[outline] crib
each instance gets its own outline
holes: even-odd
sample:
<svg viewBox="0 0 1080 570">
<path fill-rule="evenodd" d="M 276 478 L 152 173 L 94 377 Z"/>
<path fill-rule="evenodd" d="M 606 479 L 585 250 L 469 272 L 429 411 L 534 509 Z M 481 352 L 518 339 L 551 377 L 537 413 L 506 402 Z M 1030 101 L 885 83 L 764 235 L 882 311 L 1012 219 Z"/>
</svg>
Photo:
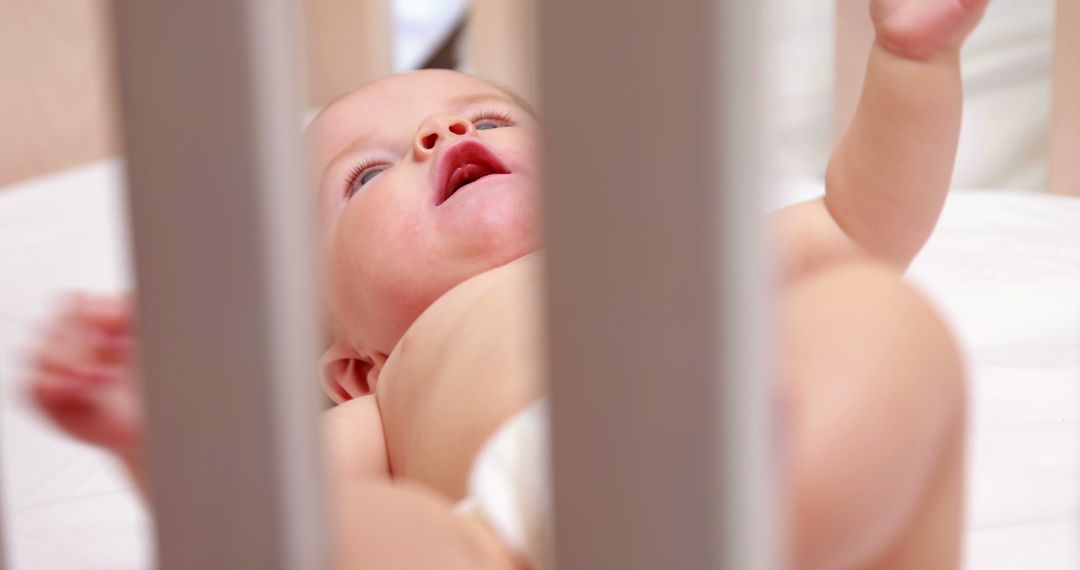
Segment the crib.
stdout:
<svg viewBox="0 0 1080 570">
<path fill-rule="evenodd" d="M 769 403 L 762 241 L 756 222 L 771 154 L 761 128 L 766 4 L 728 0 L 638 3 L 567 0 L 473 0 L 474 28 L 468 42 L 472 70 L 539 97 L 546 125 L 549 343 L 558 565 L 564 568 L 670 568 L 673 551 L 685 568 L 784 568 L 782 524 L 772 492 L 774 430 Z M 303 186 L 296 122 L 302 108 L 299 9 L 294 3 L 214 2 L 152 3 L 117 1 L 114 18 L 124 115 L 131 217 L 145 367 L 156 371 L 147 387 L 150 486 L 155 492 L 157 554 L 160 568 L 315 568 L 328 566 L 315 429 L 319 403 L 304 379 L 314 367 L 314 294 L 311 282 L 309 204 L 294 188 Z M 312 57 L 306 68 L 313 101 L 323 102 L 391 69 L 384 0 L 329 0 L 309 6 L 308 18 L 326 32 L 305 40 Z M 1080 0 L 1058 0 L 1049 186 L 1055 195 L 1080 195 Z M 835 129 L 841 132 L 854 107 L 869 39 L 865 0 L 838 0 Z M 677 204 L 652 198 L 637 178 L 617 175 L 625 164 L 650 164 L 657 176 L 676 178 L 709 192 L 689 193 Z M 657 398 L 655 352 L 685 362 L 678 399 Z M 630 336 L 601 317 L 617 312 L 651 323 Z M 598 291 L 593 273 L 600 258 L 608 278 L 626 285 L 617 296 Z M 682 329 L 720 350 L 706 355 L 662 330 Z M 659 264 L 688 277 L 678 283 L 656 283 L 647 277 Z M 646 314 L 633 310 L 658 294 L 676 301 Z M 659 429 L 687 434 L 679 447 L 649 435 Z M 675 101 L 680 103 L 663 116 L 636 112 Z M 649 70 L 649 83 L 626 68 L 627 61 Z M 643 467 L 640 457 L 656 458 L 651 465 L 680 465 L 680 470 Z M 335 54 L 375 53 L 359 64 Z M 220 249 L 216 237 L 227 233 L 238 247 Z M 361 35 L 341 21 L 367 21 Z M 584 442 L 607 441 L 602 455 Z M 619 194 L 619 216 L 607 205 Z M 615 336 L 626 339 L 619 348 L 606 341 Z M 671 251 L 694 252 L 673 260 Z"/>
</svg>

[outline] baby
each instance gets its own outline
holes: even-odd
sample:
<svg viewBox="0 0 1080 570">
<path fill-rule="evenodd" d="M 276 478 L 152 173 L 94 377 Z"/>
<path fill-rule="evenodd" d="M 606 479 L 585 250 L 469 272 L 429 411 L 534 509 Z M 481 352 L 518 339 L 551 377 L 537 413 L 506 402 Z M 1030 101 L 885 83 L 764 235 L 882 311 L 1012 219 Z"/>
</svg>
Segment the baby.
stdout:
<svg viewBox="0 0 1080 570">
<path fill-rule="evenodd" d="M 539 124 L 525 102 L 505 89 L 453 71 L 424 71 L 385 78 L 346 96 L 326 108 L 308 130 L 323 226 L 327 305 L 334 339 L 321 360 L 321 385 L 339 405 L 326 412 L 326 443 L 337 533 L 337 559 L 342 567 L 405 568 L 519 568 L 539 565 L 536 560 L 498 539 L 482 516 L 463 516 L 452 507 L 466 496 L 469 473 L 483 445 L 502 426 L 544 396 L 539 349 L 538 260 Z M 877 33 L 860 105 L 828 168 L 826 197 L 777 211 L 769 218 L 778 261 L 779 379 L 790 401 L 788 518 L 795 547 L 791 558 L 799 568 L 958 568 L 960 555 L 964 397 L 961 359 L 942 321 L 899 276 L 930 235 L 947 192 L 959 133 L 961 95 L 958 49 L 980 18 L 988 0 L 873 0 L 872 15 Z M 114 451 L 139 479 L 141 419 L 132 379 L 135 343 L 130 305 L 126 299 L 77 297 L 54 324 L 37 354 L 32 391 L 44 412 L 71 435 Z"/>
</svg>

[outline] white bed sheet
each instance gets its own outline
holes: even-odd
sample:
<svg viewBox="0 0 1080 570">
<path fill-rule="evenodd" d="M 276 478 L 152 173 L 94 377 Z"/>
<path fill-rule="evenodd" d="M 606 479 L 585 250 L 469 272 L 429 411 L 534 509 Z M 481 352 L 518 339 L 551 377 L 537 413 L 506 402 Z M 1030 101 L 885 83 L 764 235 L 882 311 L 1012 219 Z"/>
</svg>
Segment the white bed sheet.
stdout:
<svg viewBox="0 0 1080 570">
<path fill-rule="evenodd" d="M 937 232 L 911 269 L 910 277 L 934 299 L 951 321 L 969 357 L 971 376 L 971 420 L 967 568 L 982 570 L 1071 570 L 1078 566 L 1080 454 L 1080 390 L 1080 200 L 1024 193 L 959 191 L 950 197 Z M 18 394 L 18 352 L 59 291 L 68 289 L 121 290 L 129 284 L 121 197 L 122 176 L 118 162 L 101 164 L 0 191 L 0 284 L 0 470 L 4 538 L 14 570 L 151 568 L 152 553 L 150 522 L 117 464 L 104 454 L 63 439 L 36 416 Z M 788 190 L 788 198 L 821 192 L 814 181 Z"/>
<path fill-rule="evenodd" d="M 16 570 L 87 569 L 122 570 L 152 567 L 149 519 L 135 497 L 117 462 L 98 451 L 63 438 L 30 409 L 19 385 L 21 351 L 57 296 L 67 290 L 119 291 L 129 285 L 121 196 L 122 178 L 120 165 L 113 161 L 41 179 L 0 192 L 0 266 L 3 275 L 0 298 L 0 475 L 4 536 L 10 567 Z"/>
<path fill-rule="evenodd" d="M 968 568 L 982 570 L 1009 569 L 1073 569 L 1080 566 L 1078 554 L 1080 473 L 1080 389 L 1080 200 L 1046 195 L 966 193 L 951 197 L 937 232 L 913 266 L 909 275 L 936 301 L 954 327 L 969 359 L 971 416 L 969 497 Z"/>
</svg>

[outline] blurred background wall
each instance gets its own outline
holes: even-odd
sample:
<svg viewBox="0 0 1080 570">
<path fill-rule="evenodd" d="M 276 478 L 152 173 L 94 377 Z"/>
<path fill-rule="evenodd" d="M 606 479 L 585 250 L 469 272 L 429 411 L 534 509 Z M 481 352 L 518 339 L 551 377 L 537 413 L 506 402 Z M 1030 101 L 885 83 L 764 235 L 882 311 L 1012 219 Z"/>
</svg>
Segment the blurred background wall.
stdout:
<svg viewBox="0 0 1080 570">
<path fill-rule="evenodd" d="M 115 154 L 118 149 L 113 109 L 114 101 L 113 77 L 105 1 L 97 0 L 0 0 L 0 187 L 45 173 L 102 159 Z"/>
</svg>

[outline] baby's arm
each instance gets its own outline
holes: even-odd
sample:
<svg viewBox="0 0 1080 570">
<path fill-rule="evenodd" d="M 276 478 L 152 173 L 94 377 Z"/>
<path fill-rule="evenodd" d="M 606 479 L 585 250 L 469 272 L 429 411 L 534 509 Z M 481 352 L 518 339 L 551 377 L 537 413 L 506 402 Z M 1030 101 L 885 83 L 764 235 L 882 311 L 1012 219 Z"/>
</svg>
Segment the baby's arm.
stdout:
<svg viewBox="0 0 1080 570">
<path fill-rule="evenodd" d="M 959 53 L 962 43 L 980 19 L 989 0 L 873 0 L 871 10 L 877 36 L 871 51 L 862 96 L 850 126 L 835 150 L 827 172 L 825 199 L 794 206 L 778 213 L 775 222 L 783 260 L 780 272 L 786 277 L 805 273 L 836 259 L 864 253 L 899 268 L 905 268 L 925 242 L 934 227 L 948 191 L 958 142 L 962 105 Z"/>
<path fill-rule="evenodd" d="M 328 508 L 334 533 L 335 559 L 333 567 L 341 569 L 392 568 L 423 570 L 434 568 L 470 570 L 517 570 L 524 566 L 495 539 L 488 528 L 480 521 L 454 513 L 449 503 L 441 496 L 418 485 L 391 480 L 381 417 L 374 396 L 366 396 L 345 402 L 324 413 L 323 421 L 326 461 L 330 494 Z"/>
<path fill-rule="evenodd" d="M 390 480 L 390 473 L 382 424 L 375 397 L 370 395 L 348 401 L 323 413 L 323 433 L 327 466 L 331 483 L 337 485 L 343 482 L 359 480 Z"/>
<path fill-rule="evenodd" d="M 33 400 L 58 428 L 75 438 L 112 452 L 123 462 L 140 491 L 144 491 L 141 458 L 143 420 L 137 392 L 138 380 L 135 374 L 136 343 L 132 302 L 125 296 L 103 296 L 73 295 L 64 308 L 49 325 L 43 338 L 28 356 L 28 389 Z M 325 443 L 331 483 L 351 479 L 390 479 L 381 422 L 373 396 L 351 401 L 326 412 L 323 419 Z"/>
<path fill-rule="evenodd" d="M 336 568 L 468 569 L 507 570 L 521 567 L 481 522 L 454 513 L 448 503 L 436 494 L 391 481 L 381 419 L 374 395 L 347 402 L 324 413 L 323 422 L 328 486 L 331 492 L 330 509 L 338 539 Z M 49 326 L 46 336 L 30 354 L 29 387 L 33 399 L 57 426 L 75 438 L 107 449 L 121 458 L 142 492 L 143 469 L 137 453 L 142 444 L 142 418 L 135 391 L 133 309 L 128 298 L 75 296 Z"/>
</svg>

